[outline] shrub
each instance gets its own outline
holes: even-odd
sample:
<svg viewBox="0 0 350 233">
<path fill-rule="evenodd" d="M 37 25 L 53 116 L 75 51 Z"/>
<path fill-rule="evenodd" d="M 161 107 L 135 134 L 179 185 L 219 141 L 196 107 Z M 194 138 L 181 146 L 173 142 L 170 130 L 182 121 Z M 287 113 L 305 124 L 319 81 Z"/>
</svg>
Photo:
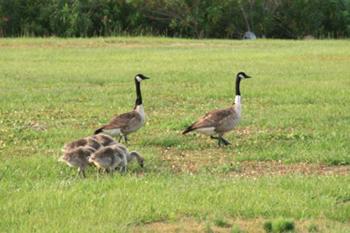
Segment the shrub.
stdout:
<svg viewBox="0 0 350 233">
<path fill-rule="evenodd" d="M 295 228 L 294 223 L 292 220 L 284 219 L 280 218 L 273 221 L 272 222 L 270 221 L 264 223 L 264 230 L 268 233 L 280 233 L 293 232 Z"/>
</svg>

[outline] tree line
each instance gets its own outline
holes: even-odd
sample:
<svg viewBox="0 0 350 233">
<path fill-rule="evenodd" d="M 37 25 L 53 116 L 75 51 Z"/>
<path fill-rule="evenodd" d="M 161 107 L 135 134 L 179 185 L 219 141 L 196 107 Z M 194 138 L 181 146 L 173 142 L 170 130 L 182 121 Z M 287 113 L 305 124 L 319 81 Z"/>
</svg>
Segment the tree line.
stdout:
<svg viewBox="0 0 350 233">
<path fill-rule="evenodd" d="M 253 31 L 258 37 L 275 38 L 302 38 L 306 36 L 312 36 L 318 38 L 344 38 L 350 36 L 350 0 L 0 0 L 0 37 L 37 36 L 82 37 L 128 35 L 157 35 L 175 37 L 204 38 L 241 38 L 246 31 Z"/>
</svg>

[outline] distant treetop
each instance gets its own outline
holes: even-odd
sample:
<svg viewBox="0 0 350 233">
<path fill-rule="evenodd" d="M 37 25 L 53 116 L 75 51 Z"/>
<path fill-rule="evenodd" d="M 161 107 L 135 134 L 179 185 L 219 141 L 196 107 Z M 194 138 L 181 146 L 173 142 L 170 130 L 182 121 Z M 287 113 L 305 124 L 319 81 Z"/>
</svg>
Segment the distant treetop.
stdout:
<svg viewBox="0 0 350 233">
<path fill-rule="evenodd" d="M 0 37 L 31 36 L 87 37 L 96 36 L 135 35 L 157 35 L 175 37 L 206 38 L 243 38 L 246 32 L 253 32 L 257 37 L 276 38 L 303 38 L 308 35 L 317 38 L 342 38 L 350 36 L 350 0 L 245 0 L 195 0 L 191 1 L 185 0 L 104 0 L 97 1 L 93 0 L 0 0 Z"/>
</svg>

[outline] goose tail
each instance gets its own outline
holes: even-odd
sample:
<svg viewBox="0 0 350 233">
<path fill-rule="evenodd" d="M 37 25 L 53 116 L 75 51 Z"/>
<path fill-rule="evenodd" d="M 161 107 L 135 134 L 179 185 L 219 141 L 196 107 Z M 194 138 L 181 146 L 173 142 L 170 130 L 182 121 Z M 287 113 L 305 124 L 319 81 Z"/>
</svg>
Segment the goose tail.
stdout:
<svg viewBox="0 0 350 233">
<path fill-rule="evenodd" d="M 103 132 L 103 127 L 99 128 L 97 130 L 96 129 L 94 133 L 95 135 Z"/>
<path fill-rule="evenodd" d="M 193 130 L 192 125 L 188 127 L 181 133 L 184 135 L 192 131 Z"/>
</svg>

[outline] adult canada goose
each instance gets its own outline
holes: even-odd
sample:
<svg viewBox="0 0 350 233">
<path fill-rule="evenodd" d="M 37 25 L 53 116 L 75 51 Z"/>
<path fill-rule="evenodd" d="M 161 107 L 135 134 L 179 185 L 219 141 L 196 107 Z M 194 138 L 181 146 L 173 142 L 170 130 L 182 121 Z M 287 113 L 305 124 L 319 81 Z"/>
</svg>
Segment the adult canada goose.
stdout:
<svg viewBox="0 0 350 233">
<path fill-rule="evenodd" d="M 141 84 L 142 80 L 150 79 L 142 74 L 137 74 L 134 79 L 135 79 L 136 95 L 135 107 L 134 107 L 133 111 L 125 113 L 118 115 L 111 119 L 109 123 L 101 127 L 95 131 L 95 134 L 104 133 L 108 134 L 112 136 L 120 136 L 119 142 L 123 136 L 126 144 L 128 140 L 127 135 L 136 131 L 144 125 L 145 120 L 145 116 L 141 92 Z"/>
<path fill-rule="evenodd" d="M 109 172 L 113 173 L 115 169 L 115 168 L 119 166 L 121 172 L 126 171 L 127 162 L 126 153 L 116 145 L 111 145 L 113 146 L 108 146 L 101 149 L 97 151 L 90 156 L 88 161 L 91 163 L 95 164 L 95 165 L 99 170 L 101 169 L 107 172 Z"/>
<path fill-rule="evenodd" d="M 239 72 L 236 76 L 235 91 L 236 96 L 235 97 L 234 105 L 226 109 L 214 110 L 205 114 L 204 116 L 200 118 L 195 122 L 184 130 L 182 134 L 186 134 L 190 132 L 197 132 L 206 135 L 211 136 L 212 139 L 218 139 L 218 145 L 229 145 L 230 143 L 225 139 L 223 137 L 224 134 L 230 131 L 236 126 L 239 121 L 241 117 L 241 100 L 240 83 L 242 79 L 252 78 L 243 72 Z"/>
<path fill-rule="evenodd" d="M 85 172 L 84 172 L 86 168 L 89 164 L 88 160 L 90 155 L 96 151 L 94 148 L 87 146 L 83 147 L 81 146 L 72 150 L 66 151 L 63 156 L 60 157 L 58 161 L 63 162 L 64 162 L 69 166 L 78 168 L 78 175 L 83 175 L 81 176 L 85 177 Z"/>
</svg>

